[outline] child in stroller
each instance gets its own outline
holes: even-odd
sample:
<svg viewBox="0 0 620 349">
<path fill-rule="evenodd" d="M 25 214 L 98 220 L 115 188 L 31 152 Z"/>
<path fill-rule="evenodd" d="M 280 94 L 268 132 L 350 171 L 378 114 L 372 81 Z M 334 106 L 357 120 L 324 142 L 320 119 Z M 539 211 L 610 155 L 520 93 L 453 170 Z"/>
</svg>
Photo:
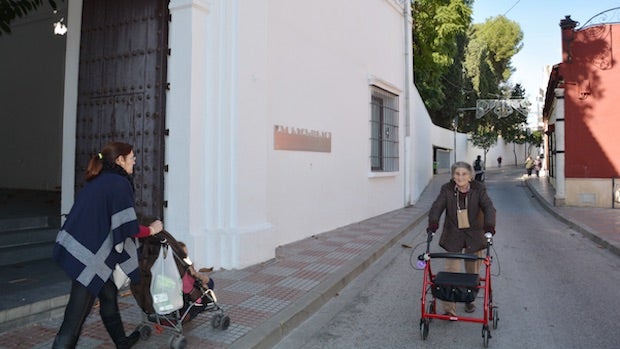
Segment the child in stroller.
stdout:
<svg viewBox="0 0 620 349">
<path fill-rule="evenodd" d="M 213 291 L 214 287 L 214 281 L 207 275 L 204 274 L 213 270 L 210 268 L 201 268 L 198 272 L 194 267 L 192 261 L 190 260 L 188 250 L 186 244 L 180 241 L 177 241 L 178 245 L 180 246 L 186 257 L 182 259 L 188 266 L 182 276 L 184 303 L 185 304 L 183 310 L 186 310 L 194 301 L 194 306 L 189 313 L 191 319 L 199 313 L 211 307 L 216 300 L 215 295 Z"/>
<path fill-rule="evenodd" d="M 187 246 L 183 243 L 178 241 L 168 232 L 164 230 L 158 236 L 143 238 L 139 261 L 139 268 L 141 275 L 140 283 L 131 284 L 131 290 L 134 297 L 146 316 L 148 321 L 175 328 L 178 332 L 182 333 L 181 325 L 193 319 L 200 313 L 206 310 L 218 311 L 211 319 L 212 327 L 224 330 L 230 325 L 230 319 L 219 306 L 213 291 L 214 281 L 204 273 L 212 270 L 204 267 L 196 271 L 187 253 Z M 159 315 L 155 312 L 150 287 L 153 276 L 151 272 L 151 268 L 159 256 L 159 250 L 168 246 L 170 247 L 183 284 L 183 306 L 176 315 Z"/>
</svg>

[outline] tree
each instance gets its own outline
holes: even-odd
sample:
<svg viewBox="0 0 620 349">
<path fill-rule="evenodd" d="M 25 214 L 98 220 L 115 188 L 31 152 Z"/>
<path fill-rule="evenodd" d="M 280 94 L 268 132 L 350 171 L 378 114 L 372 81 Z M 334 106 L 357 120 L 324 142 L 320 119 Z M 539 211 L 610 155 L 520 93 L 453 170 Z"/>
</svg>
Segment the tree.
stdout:
<svg viewBox="0 0 620 349">
<path fill-rule="evenodd" d="M 486 165 L 486 156 L 490 148 L 496 144 L 498 139 L 498 134 L 497 130 L 488 123 L 481 123 L 475 131 L 471 133 L 471 141 L 473 145 L 479 148 L 482 148 L 484 153 L 483 160 Z"/>
<path fill-rule="evenodd" d="M 446 100 L 454 101 L 454 97 L 462 99 L 462 58 L 467 39 L 466 34 L 472 20 L 472 0 L 416 0 L 412 5 L 413 32 L 414 79 L 419 92 L 435 124 L 448 128 L 456 113 L 457 103 L 449 106 L 443 113 L 438 113 L 445 106 Z"/>
<path fill-rule="evenodd" d="M 512 57 L 518 53 L 523 46 L 523 34 L 518 23 L 510 20 L 501 15 L 488 19 L 482 24 L 474 24 L 469 31 L 469 42 L 465 55 L 465 68 L 468 78 L 472 80 L 474 88 L 480 98 L 486 98 L 490 95 L 497 95 L 501 90 L 501 86 L 507 82 L 514 70 L 511 64 Z"/>
<path fill-rule="evenodd" d="M 471 85 L 465 77 L 463 63 L 466 44 L 468 39 L 466 33 L 458 34 L 456 39 L 457 49 L 454 59 L 454 64 L 451 65 L 446 72 L 441 75 L 441 89 L 444 95 L 444 102 L 436 109 L 430 109 L 429 112 L 432 116 L 434 124 L 446 128 L 451 127 L 455 116 L 459 115 L 459 109 L 474 104 L 476 98 L 475 91 L 469 86 Z"/>
<path fill-rule="evenodd" d="M 543 132 L 539 130 L 537 130 L 530 133 L 529 134 L 527 138 L 527 142 L 528 146 L 527 149 L 527 153 L 530 154 L 531 152 L 531 148 L 534 147 L 538 148 L 542 145 L 543 141 Z"/>
<path fill-rule="evenodd" d="M 11 34 L 11 29 L 10 24 L 17 18 L 23 18 L 28 14 L 36 10 L 43 4 L 44 0 L 0 0 L 0 36 L 3 34 Z M 53 10 L 57 9 L 56 1 L 52 0 L 47 0 Z"/>
</svg>

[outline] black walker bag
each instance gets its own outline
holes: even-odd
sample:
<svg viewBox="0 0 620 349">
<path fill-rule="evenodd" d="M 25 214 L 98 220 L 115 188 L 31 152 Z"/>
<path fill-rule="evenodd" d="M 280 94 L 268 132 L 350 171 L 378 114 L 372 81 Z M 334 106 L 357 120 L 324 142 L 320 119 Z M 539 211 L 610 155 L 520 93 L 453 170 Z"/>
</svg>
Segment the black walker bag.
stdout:
<svg viewBox="0 0 620 349">
<path fill-rule="evenodd" d="M 445 272 L 440 272 L 435 275 L 431 288 L 431 291 L 434 297 L 441 300 L 451 302 L 473 302 L 476 298 L 478 292 L 479 278 L 479 274 Z"/>
</svg>

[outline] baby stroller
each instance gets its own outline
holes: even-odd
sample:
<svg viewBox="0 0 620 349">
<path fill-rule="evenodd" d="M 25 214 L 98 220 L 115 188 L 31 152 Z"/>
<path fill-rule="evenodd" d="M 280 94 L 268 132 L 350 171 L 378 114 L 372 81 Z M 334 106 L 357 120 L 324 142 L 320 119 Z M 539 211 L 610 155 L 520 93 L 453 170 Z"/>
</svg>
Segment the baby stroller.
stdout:
<svg viewBox="0 0 620 349">
<path fill-rule="evenodd" d="M 183 288 L 183 302 L 181 307 L 170 308 L 170 313 L 163 314 L 155 310 L 153 294 L 151 294 L 151 284 L 156 276 L 152 275 L 151 269 L 160 255 L 161 248 L 167 258 L 173 258 L 181 278 L 186 278 L 188 274 L 193 275 L 197 273 L 182 246 L 168 231 L 163 231 L 157 235 L 142 239 L 142 244 L 139 259 L 139 267 L 141 278 L 139 283 L 131 284 L 131 290 L 133 295 L 143 312 L 143 322 L 138 328 L 142 340 L 149 339 L 151 332 L 149 323 L 153 324 L 157 332 L 161 332 L 165 329 L 169 329 L 174 332 L 169 341 L 170 349 L 184 349 L 187 341 L 183 335 L 183 324 L 191 320 L 203 311 L 211 311 L 216 312 L 211 319 L 211 327 L 226 330 L 230 324 L 230 319 L 219 305 L 212 287 L 212 283 L 206 285 L 198 278 L 194 278 L 193 287 L 189 289 Z M 176 280 L 179 284 L 183 280 Z"/>
<path fill-rule="evenodd" d="M 491 280 L 491 260 L 490 251 L 492 243 L 492 236 L 490 232 L 484 233 L 487 241 L 486 257 L 480 257 L 472 254 L 450 253 L 430 253 L 430 246 L 434 233 L 429 230 L 427 240 L 426 252 L 418 257 L 418 266 L 423 267 L 424 273 L 421 303 L 420 334 L 423 340 L 427 339 L 431 320 L 435 319 L 483 323 L 482 331 L 483 345 L 488 348 L 488 341 L 491 337 L 491 332 L 489 328 L 489 321 L 491 321 L 493 329 L 497 329 L 498 321 L 498 308 L 493 303 Z M 480 289 L 484 292 L 483 314 L 482 318 L 457 316 L 437 314 L 437 299 L 450 302 L 458 302 L 469 303 L 475 300 Z M 433 273 L 431 269 L 431 259 L 442 258 L 460 259 L 473 261 L 481 259 L 485 267 L 485 274 L 482 278 L 477 274 L 445 272 Z M 427 294 L 432 293 L 432 298 L 427 303 Z"/>
</svg>

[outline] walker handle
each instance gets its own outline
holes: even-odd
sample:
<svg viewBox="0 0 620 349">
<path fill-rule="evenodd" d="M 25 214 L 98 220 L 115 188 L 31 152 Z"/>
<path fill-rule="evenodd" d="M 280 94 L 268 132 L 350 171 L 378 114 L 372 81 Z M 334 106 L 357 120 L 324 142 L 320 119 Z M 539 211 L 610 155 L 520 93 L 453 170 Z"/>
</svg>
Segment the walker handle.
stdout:
<svg viewBox="0 0 620 349">
<path fill-rule="evenodd" d="M 486 255 L 490 257 L 490 253 L 491 247 L 493 244 L 493 233 L 491 232 L 486 232 L 484 235 L 487 241 L 487 251 Z"/>
<path fill-rule="evenodd" d="M 429 256 L 431 258 L 435 258 L 456 259 L 461 259 L 475 261 L 473 260 L 486 259 L 473 254 L 453 253 L 447 252 L 449 253 L 430 253 Z"/>
</svg>

